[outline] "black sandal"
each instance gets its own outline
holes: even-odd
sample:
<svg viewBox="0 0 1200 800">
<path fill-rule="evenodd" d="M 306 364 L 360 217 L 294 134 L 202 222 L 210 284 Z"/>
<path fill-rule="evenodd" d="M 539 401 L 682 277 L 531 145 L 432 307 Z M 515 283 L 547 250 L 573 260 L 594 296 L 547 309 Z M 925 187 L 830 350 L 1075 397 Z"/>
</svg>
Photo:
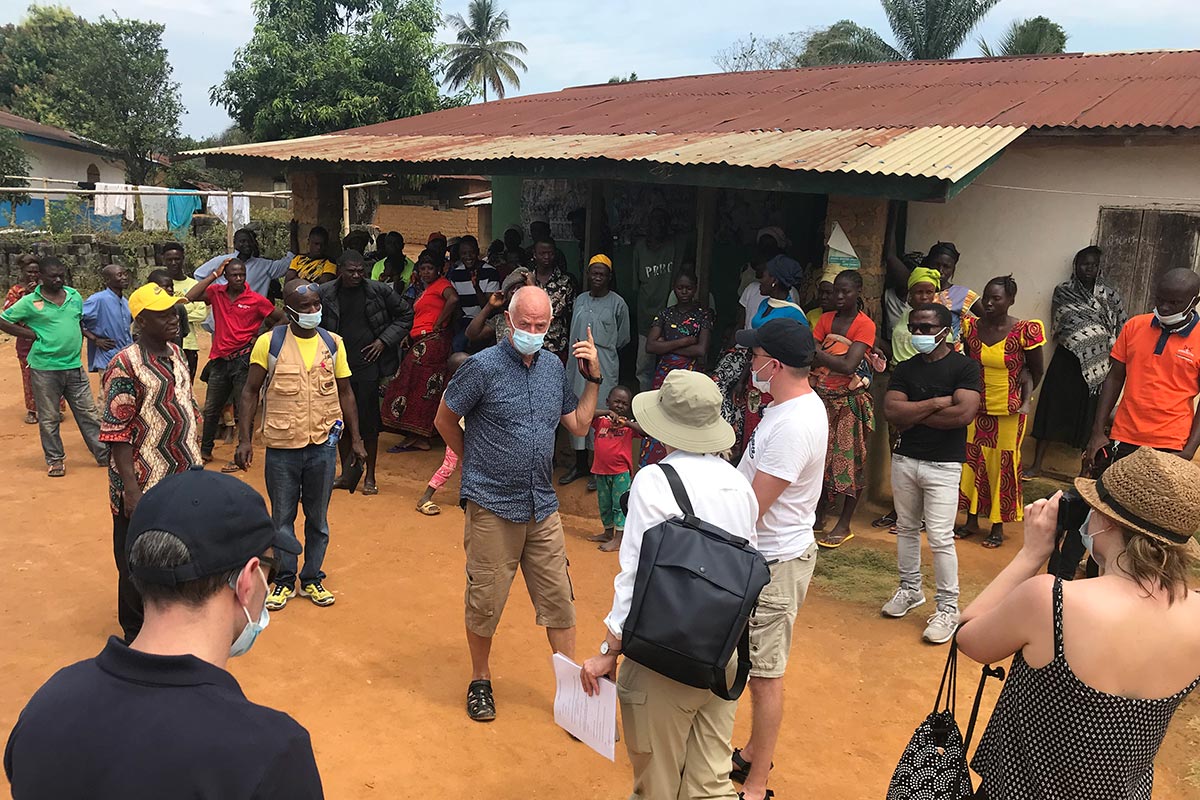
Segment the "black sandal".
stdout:
<svg viewBox="0 0 1200 800">
<path fill-rule="evenodd" d="M 764 796 L 764 800 L 769 800 L 775 796 L 773 790 L 767 789 Z M 738 800 L 744 800 L 744 793 L 739 791 L 738 796 Z"/>
<path fill-rule="evenodd" d="M 467 695 L 467 711 L 470 718 L 475 721 L 484 722 L 495 720 L 496 709 L 490 680 L 485 679 L 473 680 L 469 685 Z"/>
<path fill-rule="evenodd" d="M 744 783 L 748 776 L 753 762 L 748 761 L 742 757 L 740 748 L 734 748 L 731 759 L 735 767 L 730 773 L 730 780 L 739 783 Z M 771 767 L 773 770 L 773 761 Z"/>
</svg>

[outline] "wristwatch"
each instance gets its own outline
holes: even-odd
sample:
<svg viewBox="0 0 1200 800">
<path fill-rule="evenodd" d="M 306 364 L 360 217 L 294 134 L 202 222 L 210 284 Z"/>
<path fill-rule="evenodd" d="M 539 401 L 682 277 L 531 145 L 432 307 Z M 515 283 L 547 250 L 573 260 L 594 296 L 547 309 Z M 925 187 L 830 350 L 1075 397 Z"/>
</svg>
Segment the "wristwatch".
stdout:
<svg viewBox="0 0 1200 800">
<path fill-rule="evenodd" d="M 599 650 L 600 654 L 606 656 L 610 654 L 619 654 L 621 650 L 611 648 L 606 638 L 601 644 Z"/>
<path fill-rule="evenodd" d="M 599 385 L 603 383 L 603 379 L 599 377 L 584 376 L 586 381 Z"/>
</svg>

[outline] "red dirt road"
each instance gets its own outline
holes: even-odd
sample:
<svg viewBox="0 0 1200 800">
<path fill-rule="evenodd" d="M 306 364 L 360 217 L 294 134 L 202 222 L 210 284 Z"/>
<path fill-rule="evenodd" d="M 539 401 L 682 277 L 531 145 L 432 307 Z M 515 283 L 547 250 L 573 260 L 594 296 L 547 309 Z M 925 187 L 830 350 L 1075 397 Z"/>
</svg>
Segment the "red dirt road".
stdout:
<svg viewBox="0 0 1200 800">
<path fill-rule="evenodd" d="M 287 711 L 310 730 L 327 797 L 340 799 L 409 797 L 415 790 L 438 797 L 581 798 L 629 796 L 630 772 L 622 745 L 614 765 L 567 737 L 552 720 L 553 679 L 548 648 L 522 585 L 515 585 L 495 642 L 493 665 L 499 719 L 487 725 L 470 722 L 463 708 L 469 665 L 462 629 L 463 567 L 461 513 L 452 505 L 457 479 L 439 497 L 448 506 L 439 518 L 424 518 L 412 509 L 440 457 L 434 454 L 381 455 L 380 494 L 371 498 L 337 492 L 330 511 L 332 538 L 325 566 L 338 603 L 323 610 L 300 598 L 278 613 L 251 653 L 230 665 L 251 700 Z M 23 426 L 19 376 L 11 342 L 0 343 L 0 434 L 5 458 L 0 465 L 0 501 L 8 521 L 0 535 L 0 560 L 5 576 L 0 627 L 0 734 L 6 737 L 29 695 L 60 667 L 97 654 L 107 636 L 116 632 L 115 583 L 105 471 L 92 466 L 73 423 L 63 423 L 69 475 L 57 481 L 46 477 L 35 426 Z M 786 716 L 771 787 L 781 799 L 804 797 L 853 800 L 883 796 L 892 770 L 912 730 L 930 708 L 946 651 L 920 642 L 924 616 L 885 621 L 872 606 L 832 600 L 816 582 L 799 619 L 788 677 Z M 580 482 L 561 493 L 579 615 L 579 655 L 590 656 L 601 641 L 617 560 L 583 539 L 595 530 L 594 500 Z M 1165 800 L 1200 797 L 1200 787 L 1186 780 L 1200 737 L 1194 698 L 1177 717 L 1159 758 L 1156 797 Z M 960 548 L 964 571 L 980 582 L 996 572 L 1012 553 L 1015 542 L 995 553 L 968 543 Z M 862 523 L 854 547 L 891 548 L 890 538 Z M 735 742 L 743 742 L 750 726 L 748 693 L 739 712 Z M 958 705 L 968 709 L 976 670 L 970 668 Z M 245 479 L 262 491 L 261 459 Z M 985 718 L 1000 688 L 991 681 L 984 709 Z M 233 449 L 218 445 L 218 466 Z"/>
</svg>

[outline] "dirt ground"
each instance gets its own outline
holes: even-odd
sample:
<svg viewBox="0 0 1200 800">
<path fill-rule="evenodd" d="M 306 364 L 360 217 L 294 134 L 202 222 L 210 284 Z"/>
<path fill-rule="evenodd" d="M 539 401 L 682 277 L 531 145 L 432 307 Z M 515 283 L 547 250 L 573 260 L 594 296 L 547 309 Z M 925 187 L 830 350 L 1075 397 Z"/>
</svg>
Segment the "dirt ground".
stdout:
<svg viewBox="0 0 1200 800">
<path fill-rule="evenodd" d="M 277 614 L 251 653 L 230 665 L 250 699 L 291 713 L 310 732 L 328 798 L 398 798 L 419 790 L 449 798 L 623 797 L 629 795 L 630 773 L 623 746 L 614 765 L 569 738 L 552 721 L 553 678 L 545 636 L 535 627 L 528 595 L 515 585 L 495 642 L 493 663 L 498 719 L 489 725 L 472 723 L 463 710 L 469 664 L 462 629 L 463 557 L 455 478 L 440 497 L 446 507 L 440 518 L 423 518 L 412 507 L 441 458 L 441 453 L 381 455 L 378 497 L 336 493 L 330 511 L 332 538 L 325 566 L 338 603 L 324 610 L 298 598 Z M 63 665 L 97 654 L 107 636 L 118 631 L 105 471 L 92 466 L 73 422 L 63 423 L 69 474 L 62 480 L 47 479 L 35 427 L 22 424 L 20 379 L 11 341 L 0 343 L 0 503 L 10 521 L 0 536 L 0 558 L 6 577 L 0 624 L 0 733 L 6 737 L 30 694 Z M 932 705 L 946 650 L 921 643 L 924 614 L 896 620 L 881 619 L 877 609 L 887 596 L 835 599 L 820 575 L 799 618 L 786 685 L 786 715 L 771 786 L 779 798 L 857 799 L 882 796 L 906 740 Z M 580 481 L 561 493 L 578 610 L 579 656 L 591 655 L 601 640 L 618 560 L 583 540 L 596 529 L 595 501 Z M 1200 798 L 1200 703 L 1194 697 L 1178 714 L 1158 759 L 1156 798 Z M 1007 562 L 1018 543 L 1016 539 L 997 552 L 967 542 L 960 549 L 964 586 L 981 586 Z M 895 551 L 888 534 L 871 530 L 867 521 L 879 510 L 863 509 L 850 550 Z M 964 728 L 978 670 L 966 669 L 959 701 Z M 748 693 L 739 711 L 734 743 L 745 742 L 750 716 Z M 1000 690 L 989 681 L 980 730 Z M 245 478 L 262 492 L 261 459 Z M 847 557 L 840 551 L 819 556 L 828 562 Z M 233 448 L 218 445 L 217 465 Z"/>
</svg>

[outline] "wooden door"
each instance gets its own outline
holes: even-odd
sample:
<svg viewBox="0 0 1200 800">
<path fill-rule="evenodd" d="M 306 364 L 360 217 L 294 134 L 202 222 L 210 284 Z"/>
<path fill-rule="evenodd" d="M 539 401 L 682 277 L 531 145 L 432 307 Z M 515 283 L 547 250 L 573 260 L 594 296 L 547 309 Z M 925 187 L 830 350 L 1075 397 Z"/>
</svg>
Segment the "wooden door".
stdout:
<svg viewBox="0 0 1200 800">
<path fill-rule="evenodd" d="M 1103 278 L 1120 291 L 1127 312 L 1130 316 L 1149 312 L 1153 305 L 1153 292 L 1158 280 L 1166 271 L 1180 267 L 1200 272 L 1200 211 L 1117 208 L 1102 208 L 1100 214 L 1099 246 L 1103 249 Z"/>
</svg>

